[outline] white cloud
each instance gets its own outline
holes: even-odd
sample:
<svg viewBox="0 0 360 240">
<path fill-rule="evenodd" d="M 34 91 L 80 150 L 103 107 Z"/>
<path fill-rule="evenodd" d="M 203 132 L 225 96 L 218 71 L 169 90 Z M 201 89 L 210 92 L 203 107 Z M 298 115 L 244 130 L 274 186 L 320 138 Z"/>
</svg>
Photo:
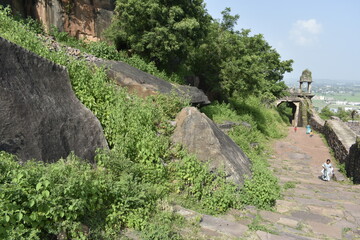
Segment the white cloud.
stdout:
<svg viewBox="0 0 360 240">
<path fill-rule="evenodd" d="M 292 28 L 290 31 L 290 39 L 294 41 L 297 45 L 305 46 L 309 46 L 314 44 L 315 43 L 319 41 L 318 37 L 322 30 L 322 24 L 318 23 L 316 19 L 311 19 L 307 20 L 299 20 L 294 23 Z"/>
</svg>

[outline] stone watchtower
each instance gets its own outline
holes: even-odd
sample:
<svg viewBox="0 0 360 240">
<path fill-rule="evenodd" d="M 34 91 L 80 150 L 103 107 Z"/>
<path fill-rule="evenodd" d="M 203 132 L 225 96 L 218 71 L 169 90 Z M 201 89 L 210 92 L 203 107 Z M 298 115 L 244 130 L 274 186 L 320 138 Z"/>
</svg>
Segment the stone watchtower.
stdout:
<svg viewBox="0 0 360 240">
<path fill-rule="evenodd" d="M 312 75 L 311 70 L 305 69 L 302 73 L 300 80 L 300 86 L 298 90 L 291 92 L 291 95 L 286 97 L 281 98 L 276 101 L 276 106 L 279 106 L 281 103 L 286 102 L 288 107 L 292 107 L 292 117 L 289 118 L 291 124 L 295 127 L 299 126 L 300 127 L 308 125 L 308 110 L 311 106 L 311 100 L 314 95 L 311 91 Z M 306 91 L 303 91 L 303 83 L 307 83 L 307 87 Z"/>
<path fill-rule="evenodd" d="M 311 88 L 312 78 L 312 74 L 310 70 L 306 69 L 302 72 L 301 78 L 300 76 L 300 80 L 299 93 L 303 93 L 303 91 L 302 87 L 303 83 L 307 82 L 308 83 L 307 87 L 307 91 L 304 93 L 309 94 L 311 94 Z"/>
</svg>

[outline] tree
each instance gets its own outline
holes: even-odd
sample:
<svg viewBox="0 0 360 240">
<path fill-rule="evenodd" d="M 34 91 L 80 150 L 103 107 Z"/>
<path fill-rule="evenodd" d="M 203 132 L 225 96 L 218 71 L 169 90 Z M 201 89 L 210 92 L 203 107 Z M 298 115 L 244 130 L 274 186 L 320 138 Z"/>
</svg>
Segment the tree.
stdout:
<svg viewBox="0 0 360 240">
<path fill-rule="evenodd" d="M 330 110 L 329 106 L 324 106 L 326 107 L 322 108 L 320 114 L 321 118 L 323 118 L 325 120 L 329 119 L 330 117 L 335 115 L 335 113 Z"/>
<path fill-rule="evenodd" d="M 351 112 L 351 116 L 353 123 L 354 121 L 354 119 L 357 113 L 357 110 L 352 110 Z"/>
<path fill-rule="evenodd" d="M 191 48 L 196 48 L 199 44 L 200 40 L 206 37 L 211 18 L 206 11 L 204 7 L 203 0 L 191 0 L 193 1 L 181 0 L 176 1 L 168 0 L 144 0 L 140 1 L 134 0 L 117 0 L 115 11 L 116 15 L 107 35 L 115 42 L 118 49 L 126 50 L 130 50 L 149 60 L 154 61 L 157 65 L 166 69 L 185 61 Z"/>
<path fill-rule="evenodd" d="M 257 96 L 265 95 L 268 97 L 279 97 L 286 88 L 286 86 L 282 81 L 284 73 L 292 71 L 292 66 L 293 60 L 281 61 L 280 56 L 264 39 L 262 35 L 258 34 L 253 36 L 249 36 L 250 30 L 243 30 L 234 34 L 238 35 L 240 43 L 237 47 L 237 50 L 233 52 L 233 55 L 225 59 L 222 64 L 220 76 L 221 78 L 221 85 L 228 97 L 231 97 L 238 94 L 247 95 L 251 94 Z"/>
<path fill-rule="evenodd" d="M 338 110 L 337 114 L 336 114 L 341 120 L 345 122 L 345 121 L 349 120 L 349 114 L 350 116 L 349 112 L 344 109 L 345 108 L 339 107 Z"/>
<path fill-rule="evenodd" d="M 221 22 L 221 27 L 223 30 L 227 30 L 233 32 L 234 28 L 234 27 L 237 23 L 237 22 L 240 17 L 238 14 L 237 14 L 233 16 L 230 14 L 231 10 L 230 8 L 225 8 L 221 13 L 223 16 L 223 18 Z"/>
<path fill-rule="evenodd" d="M 213 20 L 204 8 L 203 0 L 179 0 L 175 1 L 165 0 L 146 0 L 142 1 L 130 0 L 117 0 L 116 16 L 108 34 L 116 43 L 118 49 L 129 50 L 151 61 L 155 62 L 157 66 L 170 72 L 177 71 L 181 65 L 183 71 L 190 75 L 200 76 L 201 82 L 201 88 L 218 100 L 225 100 L 237 95 L 247 96 L 252 95 L 259 96 L 263 98 L 272 99 L 281 95 L 286 87 L 282 80 L 284 72 L 291 72 L 292 60 L 281 61 L 280 56 L 265 40 L 261 34 L 250 36 L 250 30 L 234 31 L 239 15 L 231 16 L 229 7 L 222 11 L 223 17 L 221 21 Z"/>
<path fill-rule="evenodd" d="M 209 32 L 208 36 L 202 43 L 199 48 L 194 49 L 190 65 L 194 73 L 201 77 L 205 90 L 209 91 L 218 98 L 221 96 L 226 99 L 238 94 L 245 95 L 265 96 L 272 99 L 282 95 L 283 91 L 288 87 L 281 81 L 284 73 L 291 71 L 292 60 L 285 61 L 281 61 L 280 56 L 264 39 L 262 35 L 249 36 L 250 30 L 234 31 L 234 27 L 239 17 L 238 15 L 232 16 L 230 14 L 231 9 L 227 8 L 222 12 L 223 16 L 222 21 L 213 21 L 209 28 Z"/>
</svg>

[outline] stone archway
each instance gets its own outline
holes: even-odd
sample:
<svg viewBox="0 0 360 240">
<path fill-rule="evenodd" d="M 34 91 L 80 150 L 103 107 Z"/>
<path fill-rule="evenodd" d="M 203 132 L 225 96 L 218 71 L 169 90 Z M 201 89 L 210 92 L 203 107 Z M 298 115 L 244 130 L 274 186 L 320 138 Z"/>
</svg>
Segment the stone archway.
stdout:
<svg viewBox="0 0 360 240">
<path fill-rule="evenodd" d="M 288 107 L 290 107 L 292 110 L 292 116 L 289 120 L 289 123 L 293 126 L 299 126 L 301 125 L 299 121 L 299 116 L 300 102 L 285 100 L 279 100 L 275 102 L 277 107 L 284 103 L 286 103 Z"/>
</svg>

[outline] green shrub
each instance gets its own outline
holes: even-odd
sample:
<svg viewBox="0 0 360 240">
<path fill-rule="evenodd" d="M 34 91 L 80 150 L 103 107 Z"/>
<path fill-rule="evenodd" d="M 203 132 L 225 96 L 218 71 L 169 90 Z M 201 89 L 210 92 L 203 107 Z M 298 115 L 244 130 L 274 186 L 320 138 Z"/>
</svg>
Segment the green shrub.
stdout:
<svg viewBox="0 0 360 240">
<path fill-rule="evenodd" d="M 193 209 L 195 203 L 197 206 L 198 210 L 211 214 L 222 213 L 231 208 L 241 209 L 240 199 L 241 197 L 236 185 L 227 181 L 223 170 L 213 173 L 209 172 L 208 167 L 199 161 L 194 157 L 182 152 L 180 161 L 173 163 L 172 167 L 174 168 L 175 177 L 174 178 L 177 183 L 177 192 L 180 192 L 179 198 L 184 198 L 184 204 Z"/>
<path fill-rule="evenodd" d="M 234 99 L 228 104 L 223 104 L 215 103 L 209 106 L 202 108 L 202 111 L 217 122 L 231 121 L 239 123 L 228 133 L 235 143 L 239 145 L 241 148 L 251 160 L 253 176 L 245 181 L 244 187 L 241 190 L 241 194 L 240 203 L 246 205 L 253 205 L 263 209 L 270 209 L 275 205 L 276 199 L 280 199 L 280 187 L 277 179 L 268 168 L 265 151 L 268 149 L 267 144 L 271 138 L 284 136 L 284 124 L 281 118 L 275 109 L 269 108 L 261 104 L 260 100 L 253 97 L 245 99 Z"/>
<path fill-rule="evenodd" d="M 278 110 L 279 114 L 285 124 L 290 125 L 290 120 L 293 116 L 292 109 L 288 104 L 290 103 L 281 103 L 277 108 L 277 112 Z"/>
<path fill-rule="evenodd" d="M 90 42 L 86 47 L 86 51 L 91 54 L 97 57 L 105 59 L 120 61 L 125 58 L 125 56 L 121 56 L 121 52 L 118 52 L 114 46 L 102 41 L 98 41 L 100 42 Z"/>
<path fill-rule="evenodd" d="M 155 214 L 144 228 L 144 230 L 141 235 L 141 238 L 145 240 L 163 240 L 165 239 L 178 240 L 182 239 L 181 235 L 178 233 L 180 225 L 183 221 L 182 218 L 172 212 L 166 211 L 160 211 L 155 213 Z"/>
<path fill-rule="evenodd" d="M 240 116 L 244 115 L 248 115 L 252 117 L 253 121 L 257 123 L 257 129 L 266 137 L 275 138 L 279 138 L 285 136 L 285 125 L 282 120 L 280 116 L 276 110 L 269 106 L 269 107 L 262 103 L 260 99 L 252 96 L 245 99 L 239 98 L 232 98 L 231 103 L 236 111 Z"/>
<path fill-rule="evenodd" d="M 270 209 L 275 206 L 276 202 L 281 196 L 281 189 L 279 185 L 278 180 L 267 167 L 268 167 L 266 161 L 264 157 L 254 157 L 251 158 L 253 165 L 252 169 L 253 175 L 251 179 L 247 179 L 242 190 L 242 198 L 241 200 L 243 204 L 256 206 L 262 209 Z"/>
<path fill-rule="evenodd" d="M 63 32 L 58 29 L 54 26 L 52 26 L 50 30 L 50 34 L 54 37 L 56 41 L 67 45 L 68 46 L 76 48 L 83 50 L 86 45 L 86 43 L 80 40 L 78 40 L 74 37 L 70 36 L 67 32 Z"/>
<path fill-rule="evenodd" d="M 220 103 L 216 101 L 209 105 L 202 108 L 201 107 L 201 111 L 207 115 L 210 118 L 217 123 L 223 123 L 224 121 L 228 121 L 239 122 L 243 121 L 241 117 L 237 113 L 229 103 Z"/>
<path fill-rule="evenodd" d="M 289 181 L 285 183 L 283 187 L 285 190 L 292 188 L 295 188 L 296 186 L 296 182 L 292 181 Z"/>
</svg>

